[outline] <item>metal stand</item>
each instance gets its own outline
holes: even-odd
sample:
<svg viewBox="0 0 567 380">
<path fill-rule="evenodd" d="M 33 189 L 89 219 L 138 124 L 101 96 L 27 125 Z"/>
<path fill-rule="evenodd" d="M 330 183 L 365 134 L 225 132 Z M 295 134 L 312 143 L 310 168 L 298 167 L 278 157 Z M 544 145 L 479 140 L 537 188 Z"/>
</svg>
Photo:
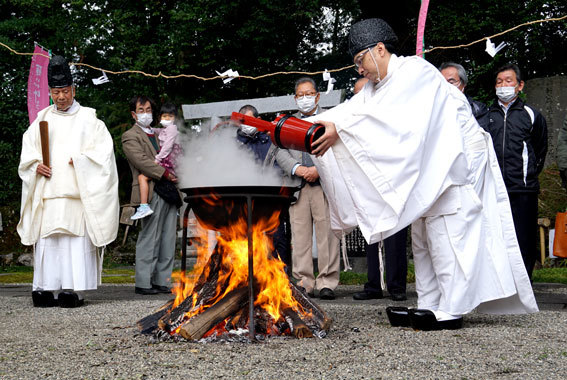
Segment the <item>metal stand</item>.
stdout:
<svg viewBox="0 0 567 380">
<path fill-rule="evenodd" d="M 248 239 L 248 264 L 249 308 L 249 337 L 251 341 L 255 341 L 254 305 L 254 288 L 253 265 L 253 243 L 252 208 L 252 199 L 250 195 L 246 196 L 247 200 L 248 217 L 247 221 L 248 227 L 247 231 Z"/>
<path fill-rule="evenodd" d="M 255 334 L 254 311 L 254 279 L 253 275 L 254 271 L 253 264 L 253 232 L 252 209 L 252 195 L 245 195 L 247 202 L 247 208 L 248 212 L 247 225 L 248 251 L 248 271 L 249 307 L 249 337 L 251 341 L 256 341 Z M 185 210 L 183 217 L 182 247 L 181 254 L 181 271 L 185 276 L 186 272 L 187 244 L 188 216 L 191 208 L 189 202 L 191 197 L 187 196 L 185 200 L 188 204 Z"/>
</svg>

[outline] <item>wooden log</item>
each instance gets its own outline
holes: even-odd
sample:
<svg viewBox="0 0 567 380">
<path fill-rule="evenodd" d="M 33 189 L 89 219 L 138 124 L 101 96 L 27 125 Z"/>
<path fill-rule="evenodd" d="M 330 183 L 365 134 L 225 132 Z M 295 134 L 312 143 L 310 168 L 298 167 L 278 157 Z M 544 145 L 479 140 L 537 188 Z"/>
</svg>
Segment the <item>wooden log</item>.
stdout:
<svg viewBox="0 0 567 380">
<path fill-rule="evenodd" d="M 266 335 L 270 334 L 271 330 L 273 331 L 274 329 L 273 327 L 274 323 L 273 319 L 269 313 L 260 307 L 256 307 L 254 311 L 254 317 L 255 333 L 258 334 Z"/>
<path fill-rule="evenodd" d="M 48 126 L 48 122 L 46 121 L 40 121 L 39 125 L 40 131 L 40 135 L 42 154 L 42 158 L 43 164 L 49 167 L 50 165 L 49 142 Z"/>
<path fill-rule="evenodd" d="M 159 328 L 168 332 L 175 330 L 183 321 L 184 316 L 192 310 L 205 304 L 209 299 L 215 295 L 216 291 L 219 270 L 221 265 L 222 253 L 220 248 L 215 248 L 206 266 L 194 287 L 193 294 L 197 293 L 197 300 L 194 307 L 192 294 L 184 300 L 174 309 L 162 316 L 158 322 Z"/>
<path fill-rule="evenodd" d="M 246 302 L 243 306 L 237 313 L 233 315 L 227 323 L 227 329 L 230 330 L 236 330 L 240 328 L 244 328 L 246 326 L 248 319 L 248 302 Z"/>
<path fill-rule="evenodd" d="M 285 308 L 282 313 L 288 324 L 294 336 L 298 338 L 309 338 L 313 337 L 313 333 L 309 327 L 305 323 L 301 318 L 298 313 L 291 308 Z"/>
<path fill-rule="evenodd" d="M 328 316 L 324 310 L 322 309 L 314 302 L 304 293 L 298 289 L 296 285 L 290 282 L 290 286 L 292 291 L 292 295 L 298 303 L 302 306 L 305 311 L 310 312 L 313 316 L 313 321 L 318 325 L 321 330 L 328 331 L 332 323 L 332 319 Z"/>
<path fill-rule="evenodd" d="M 209 308 L 191 318 L 183 324 L 179 332 L 185 339 L 192 340 L 197 340 L 203 337 L 209 330 L 228 317 L 242 308 L 242 304 L 246 302 L 248 291 L 247 287 L 241 287 L 230 292 L 215 304 Z"/>
<path fill-rule="evenodd" d="M 137 322 L 137 326 L 141 333 L 148 335 L 153 333 L 158 327 L 158 322 L 165 314 L 169 312 L 169 310 L 173 304 L 174 300 L 173 298 L 157 310 L 152 314 L 145 317 L 141 319 Z"/>
</svg>

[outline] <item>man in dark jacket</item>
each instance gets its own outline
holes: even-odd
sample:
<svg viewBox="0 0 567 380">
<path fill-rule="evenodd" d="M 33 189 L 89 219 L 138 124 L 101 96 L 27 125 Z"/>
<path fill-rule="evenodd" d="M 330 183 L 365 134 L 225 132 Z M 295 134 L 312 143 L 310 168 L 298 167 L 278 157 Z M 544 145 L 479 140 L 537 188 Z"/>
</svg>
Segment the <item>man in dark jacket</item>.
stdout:
<svg viewBox="0 0 567 380">
<path fill-rule="evenodd" d="M 438 69 L 445 78 L 447 82 L 457 87 L 463 94 L 468 83 L 468 78 L 465 70 L 463 66 L 457 63 L 451 62 L 444 62 Z M 475 100 L 465 93 L 465 95 L 471 107 L 474 116 L 479 124 L 483 129 L 487 130 L 489 121 L 489 108 L 483 103 Z"/>
<path fill-rule="evenodd" d="M 243 124 L 237 129 L 236 139 L 254 153 L 256 160 L 260 163 L 265 162 L 268 151 L 272 145 L 270 137 L 267 133 L 257 130 L 257 128 L 249 126 Z M 289 228 L 289 216 L 287 210 L 283 210 L 280 214 L 280 222 L 278 227 L 273 236 L 273 242 L 275 250 L 272 254 L 279 259 L 286 264 L 286 273 L 291 273 L 291 255 L 290 242 L 286 233 Z M 252 105 L 245 105 L 240 108 L 238 112 L 252 117 L 259 118 L 259 111 Z M 273 165 L 277 167 L 277 162 Z"/>
<path fill-rule="evenodd" d="M 538 202 L 539 185 L 538 176 L 543 168 L 548 146 L 547 135 L 547 127 L 545 119 L 540 113 L 523 102 L 518 96 L 524 85 L 519 68 L 514 64 L 507 64 L 497 70 L 495 88 L 498 99 L 494 101 L 490 109 L 488 130 L 492 137 L 496 154 L 509 197 L 517 236 L 526 269 L 530 278 L 536 261 Z"/>
</svg>

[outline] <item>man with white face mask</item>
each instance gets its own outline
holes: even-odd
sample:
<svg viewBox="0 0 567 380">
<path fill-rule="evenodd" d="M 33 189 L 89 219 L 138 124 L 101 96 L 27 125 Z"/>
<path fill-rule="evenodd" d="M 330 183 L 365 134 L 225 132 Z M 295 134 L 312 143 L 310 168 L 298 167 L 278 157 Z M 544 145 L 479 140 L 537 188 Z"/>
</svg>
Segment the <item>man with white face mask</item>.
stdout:
<svg viewBox="0 0 567 380">
<path fill-rule="evenodd" d="M 172 272 L 175 249 L 175 239 L 177 206 L 169 203 L 154 190 L 156 182 L 162 180 L 177 183 L 177 177 L 170 171 L 156 162 L 155 158 L 160 149 L 159 141 L 152 128 L 154 104 L 152 100 L 144 96 L 135 96 L 130 101 L 130 111 L 135 123 L 131 128 L 122 135 L 123 150 L 128 160 L 132 173 L 131 204 L 138 206 L 141 202 L 138 175 L 143 174 L 152 180 L 148 186 L 148 199 L 153 213 L 141 220 L 141 227 L 136 245 L 136 254 L 135 293 L 145 295 L 170 292 L 169 286 Z"/>
<path fill-rule="evenodd" d="M 548 146 L 546 121 L 541 113 L 524 103 L 518 96 L 524 85 L 519 68 L 514 64 L 507 64 L 498 69 L 496 73 L 495 93 L 497 98 L 490 108 L 488 130 L 491 135 L 510 201 L 514 222 L 517 237 L 526 269 L 530 278 L 538 255 L 536 250 L 537 244 L 537 229 L 539 184 L 538 176 L 543 168 Z"/>
<path fill-rule="evenodd" d="M 319 174 L 309 154 L 295 150 L 278 149 L 275 158 L 287 177 L 301 179 L 302 188 L 298 196 L 298 201 L 289 208 L 292 237 L 292 276 L 299 280 L 298 284 L 311 296 L 315 296 L 315 290 L 319 290 L 319 296 L 323 299 L 335 299 L 334 290 L 338 284 L 340 267 L 339 254 L 339 241 L 331 231 L 330 222 L 330 214 L 327 200 L 319 181 Z M 314 80 L 308 77 L 304 77 L 297 80 L 295 86 L 295 98 L 299 111 L 294 117 L 303 118 L 319 114 L 321 110 L 318 104 L 320 96 Z M 313 225 L 315 229 L 319 274 L 314 278 L 312 257 Z"/>
</svg>

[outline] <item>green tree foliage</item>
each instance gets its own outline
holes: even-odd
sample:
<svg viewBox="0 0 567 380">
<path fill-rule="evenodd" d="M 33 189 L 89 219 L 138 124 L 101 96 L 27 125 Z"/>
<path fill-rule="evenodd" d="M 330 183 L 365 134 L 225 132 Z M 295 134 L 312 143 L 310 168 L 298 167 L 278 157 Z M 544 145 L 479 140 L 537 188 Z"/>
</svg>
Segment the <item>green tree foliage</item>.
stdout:
<svg viewBox="0 0 567 380">
<path fill-rule="evenodd" d="M 187 74 L 210 77 L 231 68 L 244 75 L 254 76 L 279 71 L 303 70 L 318 71 L 323 63 L 330 69 L 350 64 L 350 59 L 344 52 L 346 30 L 359 11 L 355 0 L 311 0 L 299 1 L 237 0 L 233 1 L 207 0 L 181 1 L 177 0 L 127 1 L 68 1 L 44 0 L 40 1 L 4 1 L 0 3 L 0 41 L 19 51 L 32 52 L 34 41 L 75 62 L 82 62 L 112 71 L 138 70 L 154 74 L 161 72 L 168 75 Z M 110 82 L 100 86 L 93 85 L 91 79 L 100 76 L 100 72 L 77 65 L 75 72 L 78 101 L 84 105 L 95 108 L 113 135 L 118 159 L 122 199 L 126 201 L 130 182 L 130 173 L 122 153 L 120 136 L 132 123 L 127 101 L 135 94 L 146 94 L 158 102 L 171 101 L 177 104 L 206 102 L 287 94 L 293 92 L 293 82 L 298 76 L 274 76 L 259 80 L 236 80 L 224 86 L 221 80 L 174 79 L 154 78 L 141 75 L 109 75 Z M 16 55 L 2 49 L 0 68 L 3 78 L 0 112 L 1 131 L 0 156 L 5 168 L 0 175 L 0 203 L 18 199 L 20 188 L 17 171 L 22 132 L 28 127 L 26 95 L 30 57 Z M 331 47 L 331 53 L 322 53 L 319 42 Z"/>
<path fill-rule="evenodd" d="M 352 63 L 347 51 L 346 33 L 352 22 L 362 18 L 383 17 L 394 27 L 400 38 L 400 52 L 407 56 L 415 53 L 415 33 L 420 0 L 405 0 L 394 2 L 371 0 L 230 0 L 151 0 L 139 2 L 123 0 L 66 1 L 54 0 L 0 0 L 0 41 L 19 51 L 32 52 L 34 41 L 71 60 L 114 71 L 133 70 L 173 75 L 187 73 L 207 77 L 231 68 L 243 75 L 260 75 L 273 72 L 298 70 L 313 71 L 343 67 Z M 140 75 L 109 75 L 110 83 L 94 86 L 91 79 L 100 76 L 100 71 L 76 66 L 77 99 L 84 105 L 95 108 L 115 138 L 123 201 L 128 193 L 130 174 L 121 150 L 120 135 L 132 124 L 127 99 L 136 94 L 147 94 L 158 102 L 171 101 L 177 104 L 206 102 L 289 94 L 298 75 L 279 75 L 257 80 L 237 79 L 224 86 L 220 80 L 175 79 L 153 78 Z M 434 65 L 450 60 L 462 63 L 470 74 L 469 93 L 486 101 L 493 97 L 493 69 L 508 61 L 517 62 L 523 70 L 526 78 L 565 74 L 567 63 L 561 56 L 567 48 L 566 21 L 524 27 L 492 41 L 497 44 L 504 40 L 510 44 L 493 59 L 484 50 L 484 42 L 465 48 L 435 51 L 425 56 Z M 431 0 L 425 35 L 426 48 L 463 44 L 502 31 L 527 21 L 567 14 L 567 3 L 563 0 L 523 0 L 520 6 L 503 1 L 482 0 L 471 2 Z M 1 47 L 0 70 L 2 77 L 0 104 L 0 157 L 4 170 L 0 171 L 0 203 L 19 200 L 20 186 L 17 171 L 22 134 L 28 126 L 26 96 L 30 57 L 16 55 Z M 347 88 L 357 78 L 353 70 L 336 73 L 337 88 Z M 324 84 L 319 76 L 316 82 Z"/>
<path fill-rule="evenodd" d="M 567 62 L 564 58 L 564 52 L 567 48 L 567 20 L 563 20 L 522 27 L 504 35 L 490 40 L 497 45 L 504 40 L 508 45 L 493 58 L 484 51 L 485 41 L 465 48 L 442 50 L 435 50 L 426 56 L 427 60 L 437 66 L 445 61 L 454 61 L 460 63 L 466 68 L 469 75 L 468 93 L 490 103 L 494 97 L 494 71 L 504 64 L 511 62 L 518 64 L 525 79 L 567 74 Z M 530 21 L 549 18 L 556 18 L 567 15 L 567 3 L 563 0 L 526 0 L 514 3 L 502 1 L 481 0 L 470 2 L 458 2 L 447 0 L 435 0 L 430 2 L 429 11 L 426 27 L 426 49 L 438 46 L 450 46 L 468 43 L 503 31 Z"/>
</svg>

